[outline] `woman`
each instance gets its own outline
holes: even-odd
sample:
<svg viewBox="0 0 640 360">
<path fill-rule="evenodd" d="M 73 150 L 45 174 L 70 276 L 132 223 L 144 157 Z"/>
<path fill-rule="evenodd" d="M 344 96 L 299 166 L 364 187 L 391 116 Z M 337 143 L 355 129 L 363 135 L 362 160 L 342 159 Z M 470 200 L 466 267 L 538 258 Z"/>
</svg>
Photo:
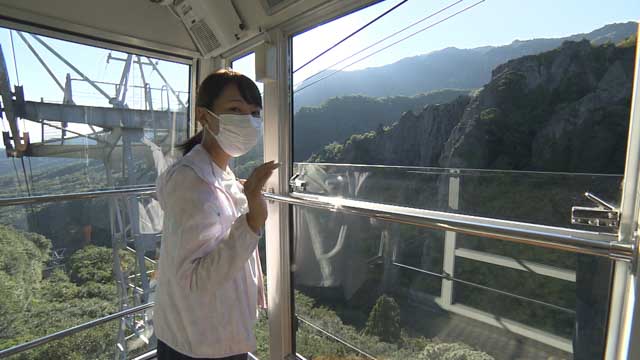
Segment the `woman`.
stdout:
<svg viewBox="0 0 640 360">
<path fill-rule="evenodd" d="M 204 129 L 181 146 L 185 156 L 165 171 L 158 179 L 158 197 L 164 212 L 163 236 L 159 264 L 157 298 L 154 314 L 154 323 L 158 340 L 158 359 L 247 359 L 247 352 L 256 349 L 254 328 L 258 302 L 265 303 L 257 244 L 267 215 L 267 207 L 260 190 L 279 164 L 268 162 L 258 167 L 242 186 L 228 167 L 229 159 L 246 153 L 255 146 L 261 121 L 259 117 L 262 105 L 259 89 L 247 76 L 228 70 L 222 70 L 208 76 L 199 86 L 196 102 L 196 119 Z"/>
</svg>

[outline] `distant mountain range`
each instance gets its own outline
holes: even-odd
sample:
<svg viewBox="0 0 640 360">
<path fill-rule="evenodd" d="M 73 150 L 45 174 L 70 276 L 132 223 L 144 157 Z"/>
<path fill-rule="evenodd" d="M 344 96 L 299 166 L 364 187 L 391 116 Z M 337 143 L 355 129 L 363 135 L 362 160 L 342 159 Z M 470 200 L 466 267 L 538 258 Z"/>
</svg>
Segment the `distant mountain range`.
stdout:
<svg viewBox="0 0 640 360">
<path fill-rule="evenodd" d="M 534 55 L 557 48 L 565 41 L 579 41 L 585 39 L 597 46 L 608 42 L 617 43 L 637 33 L 638 26 L 636 22 L 610 24 L 586 34 L 576 34 L 568 37 L 551 39 L 537 39 L 522 41 L 516 40 L 505 46 L 487 46 L 470 49 L 447 48 L 427 54 L 403 59 L 385 66 L 354 71 L 342 71 L 295 94 L 294 99 L 295 112 L 305 106 L 318 106 L 331 97 L 350 95 L 361 95 L 374 97 L 409 96 L 441 89 L 470 89 L 479 88 L 491 80 L 491 71 L 497 66 L 513 59 L 528 55 Z M 314 78 L 302 83 L 298 89 L 318 79 Z"/>
</svg>

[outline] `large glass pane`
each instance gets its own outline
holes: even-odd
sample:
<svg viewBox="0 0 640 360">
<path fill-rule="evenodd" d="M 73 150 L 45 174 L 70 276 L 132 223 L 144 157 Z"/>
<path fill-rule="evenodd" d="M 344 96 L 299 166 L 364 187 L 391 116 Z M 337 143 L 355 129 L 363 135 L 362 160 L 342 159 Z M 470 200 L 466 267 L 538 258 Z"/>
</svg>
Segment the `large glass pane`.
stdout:
<svg viewBox="0 0 640 360">
<path fill-rule="evenodd" d="M 604 10 L 598 1 L 542 2 L 407 2 L 309 64 L 309 60 L 400 1 L 384 1 L 293 37 L 293 173 L 298 175 L 293 185 L 298 192 L 575 229 L 615 233 L 616 227 L 589 227 L 573 224 L 572 206 L 597 206 L 584 195 L 589 191 L 615 206 L 619 204 L 626 149 L 640 5 L 614 0 Z M 448 232 L 427 230 L 326 211 L 298 208 L 294 209 L 295 290 L 296 312 L 301 321 L 296 336 L 299 353 L 314 358 L 446 359 L 450 358 L 489 359 L 601 359 L 603 354 L 612 266 L 609 260 Z"/>
<path fill-rule="evenodd" d="M 365 201 L 485 217 L 579 229 L 591 229 L 579 224 L 572 224 L 572 206 L 596 206 L 584 196 L 585 192 L 595 193 L 605 198 L 619 197 L 623 175 L 607 174 L 560 173 L 545 172 L 480 170 L 389 166 L 379 166 L 315 163 L 295 163 L 293 171 L 299 184 L 297 190 L 309 194 Z"/>
<path fill-rule="evenodd" d="M 472 238 L 451 232 L 437 231 L 311 208 L 296 207 L 294 211 L 295 291 L 295 311 L 299 321 L 296 337 L 297 352 L 311 359 L 337 358 L 422 359 L 599 359 L 604 349 L 612 261 L 602 258 L 523 246 L 508 256 L 491 254 L 473 243 L 490 247 L 503 242 L 485 238 Z M 549 263 L 526 259 L 530 252 Z"/>
<path fill-rule="evenodd" d="M 596 206 L 581 194 L 588 191 L 615 205 L 619 203 L 626 148 L 635 53 L 640 5 L 621 0 L 613 1 L 603 10 L 599 1 L 557 2 L 547 0 L 523 4 L 505 1 L 442 4 L 434 2 L 407 2 L 307 65 L 308 61 L 400 1 L 384 1 L 293 37 L 293 88 L 294 128 L 293 157 L 296 163 L 348 164 L 371 165 L 364 173 L 389 187 L 384 191 L 350 188 L 348 196 L 430 209 L 447 209 L 443 189 L 451 169 L 460 169 L 460 213 L 546 224 L 570 226 L 570 205 Z M 320 170 L 339 174 L 338 166 Z"/>
<path fill-rule="evenodd" d="M 79 44 L 0 27 L 0 44 L 4 65 L 0 95 L 5 106 L 2 128 L 5 135 L 0 156 L 0 197 L 9 197 L 63 193 L 154 184 L 157 170 L 165 167 L 178 153 L 172 148 L 186 139 L 188 126 L 187 118 L 189 102 L 190 66 L 140 55 Z M 12 139 L 25 137 L 26 132 L 29 136 L 29 143 L 18 149 Z"/>
<path fill-rule="evenodd" d="M 2 99 L 5 111 L 2 122 L 4 139 L 0 162 L 0 198 L 23 197 L 128 188 L 155 184 L 156 177 L 179 155 L 175 147 L 187 138 L 190 73 L 190 66 L 128 53 L 93 47 L 2 28 L 0 32 L 0 43 L 4 77 L 0 77 Z M 149 194 L 116 196 L 0 207 L 0 273 L 3 298 L 0 308 L 0 350 L 154 300 L 155 272 L 162 227 L 162 212 L 156 198 Z M 49 345 L 41 351 L 60 351 L 61 355 L 50 358 L 94 358 L 131 356 L 156 347 L 150 310 L 120 322 L 109 323 L 96 333 L 88 332 L 77 335 L 69 344 L 87 341 L 86 348 Z M 30 141 L 17 146 L 13 139 L 20 137 L 26 139 L 27 132 Z M 33 350 L 25 358 L 41 358 L 39 350 Z"/>
<path fill-rule="evenodd" d="M 161 214 L 154 200 L 147 196 L 130 196 L 126 197 L 69 201 L 23 206 L 0 206 L 0 276 L 3 296 L 0 307 L 0 350 L 84 323 L 153 300 L 155 286 L 156 252 L 159 241 Z M 139 318 L 113 323 L 111 335 L 122 345 L 120 351 L 124 354 L 155 347 L 151 309 Z M 71 351 L 85 351 L 81 349 L 67 349 Z M 99 342 L 97 337 L 91 342 Z"/>
</svg>

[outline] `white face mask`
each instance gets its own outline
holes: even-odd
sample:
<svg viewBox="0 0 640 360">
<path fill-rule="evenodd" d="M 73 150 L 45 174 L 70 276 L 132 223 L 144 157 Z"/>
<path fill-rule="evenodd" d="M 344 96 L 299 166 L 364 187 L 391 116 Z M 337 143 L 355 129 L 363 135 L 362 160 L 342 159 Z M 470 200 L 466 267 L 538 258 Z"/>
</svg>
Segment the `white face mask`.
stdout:
<svg viewBox="0 0 640 360">
<path fill-rule="evenodd" d="M 255 146 L 258 140 L 259 129 L 262 127 L 262 120 L 251 115 L 225 114 L 216 115 L 216 114 L 207 109 L 207 112 L 219 120 L 219 130 L 218 134 L 214 134 L 211 130 L 208 125 L 204 126 L 206 131 L 215 138 L 223 150 L 232 157 L 238 157 L 247 153 Z"/>
</svg>

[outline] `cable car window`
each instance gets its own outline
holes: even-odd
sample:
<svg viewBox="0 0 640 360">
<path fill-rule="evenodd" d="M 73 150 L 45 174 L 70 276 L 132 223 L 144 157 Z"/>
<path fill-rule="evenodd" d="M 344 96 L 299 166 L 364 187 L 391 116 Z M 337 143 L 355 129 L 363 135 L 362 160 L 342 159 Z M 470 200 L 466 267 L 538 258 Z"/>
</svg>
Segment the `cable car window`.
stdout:
<svg viewBox="0 0 640 360">
<path fill-rule="evenodd" d="M 0 349 L 4 349 L 153 301 L 158 250 L 162 226 L 162 210 L 151 192 L 138 190 L 154 186 L 157 175 L 179 156 L 176 146 L 187 139 L 191 66 L 146 56 L 96 47 L 0 27 L 0 91 L 3 107 L 2 121 L 3 141 L 0 153 L 0 200 L 8 204 L 0 207 L 0 288 Z M 45 345 L 20 355 L 30 359 L 109 358 L 138 355 L 155 347 L 151 310 L 145 309 L 136 313 Z"/>
<path fill-rule="evenodd" d="M 293 180 L 291 184 L 294 195 L 391 205 L 547 226 L 553 231 L 576 230 L 593 232 L 597 241 L 609 241 L 617 232 L 633 83 L 639 6 L 616 0 L 603 11 L 597 1 L 558 3 L 548 1 L 525 4 L 502 1 L 455 1 L 443 3 L 385 1 L 293 36 Z M 294 207 L 293 234 L 295 304 L 298 323 L 296 350 L 305 357 L 402 358 L 445 358 L 462 353 L 473 359 L 558 358 L 592 359 L 603 358 L 613 263 L 609 259 L 446 231 L 439 231 L 299 206 Z"/>
</svg>

